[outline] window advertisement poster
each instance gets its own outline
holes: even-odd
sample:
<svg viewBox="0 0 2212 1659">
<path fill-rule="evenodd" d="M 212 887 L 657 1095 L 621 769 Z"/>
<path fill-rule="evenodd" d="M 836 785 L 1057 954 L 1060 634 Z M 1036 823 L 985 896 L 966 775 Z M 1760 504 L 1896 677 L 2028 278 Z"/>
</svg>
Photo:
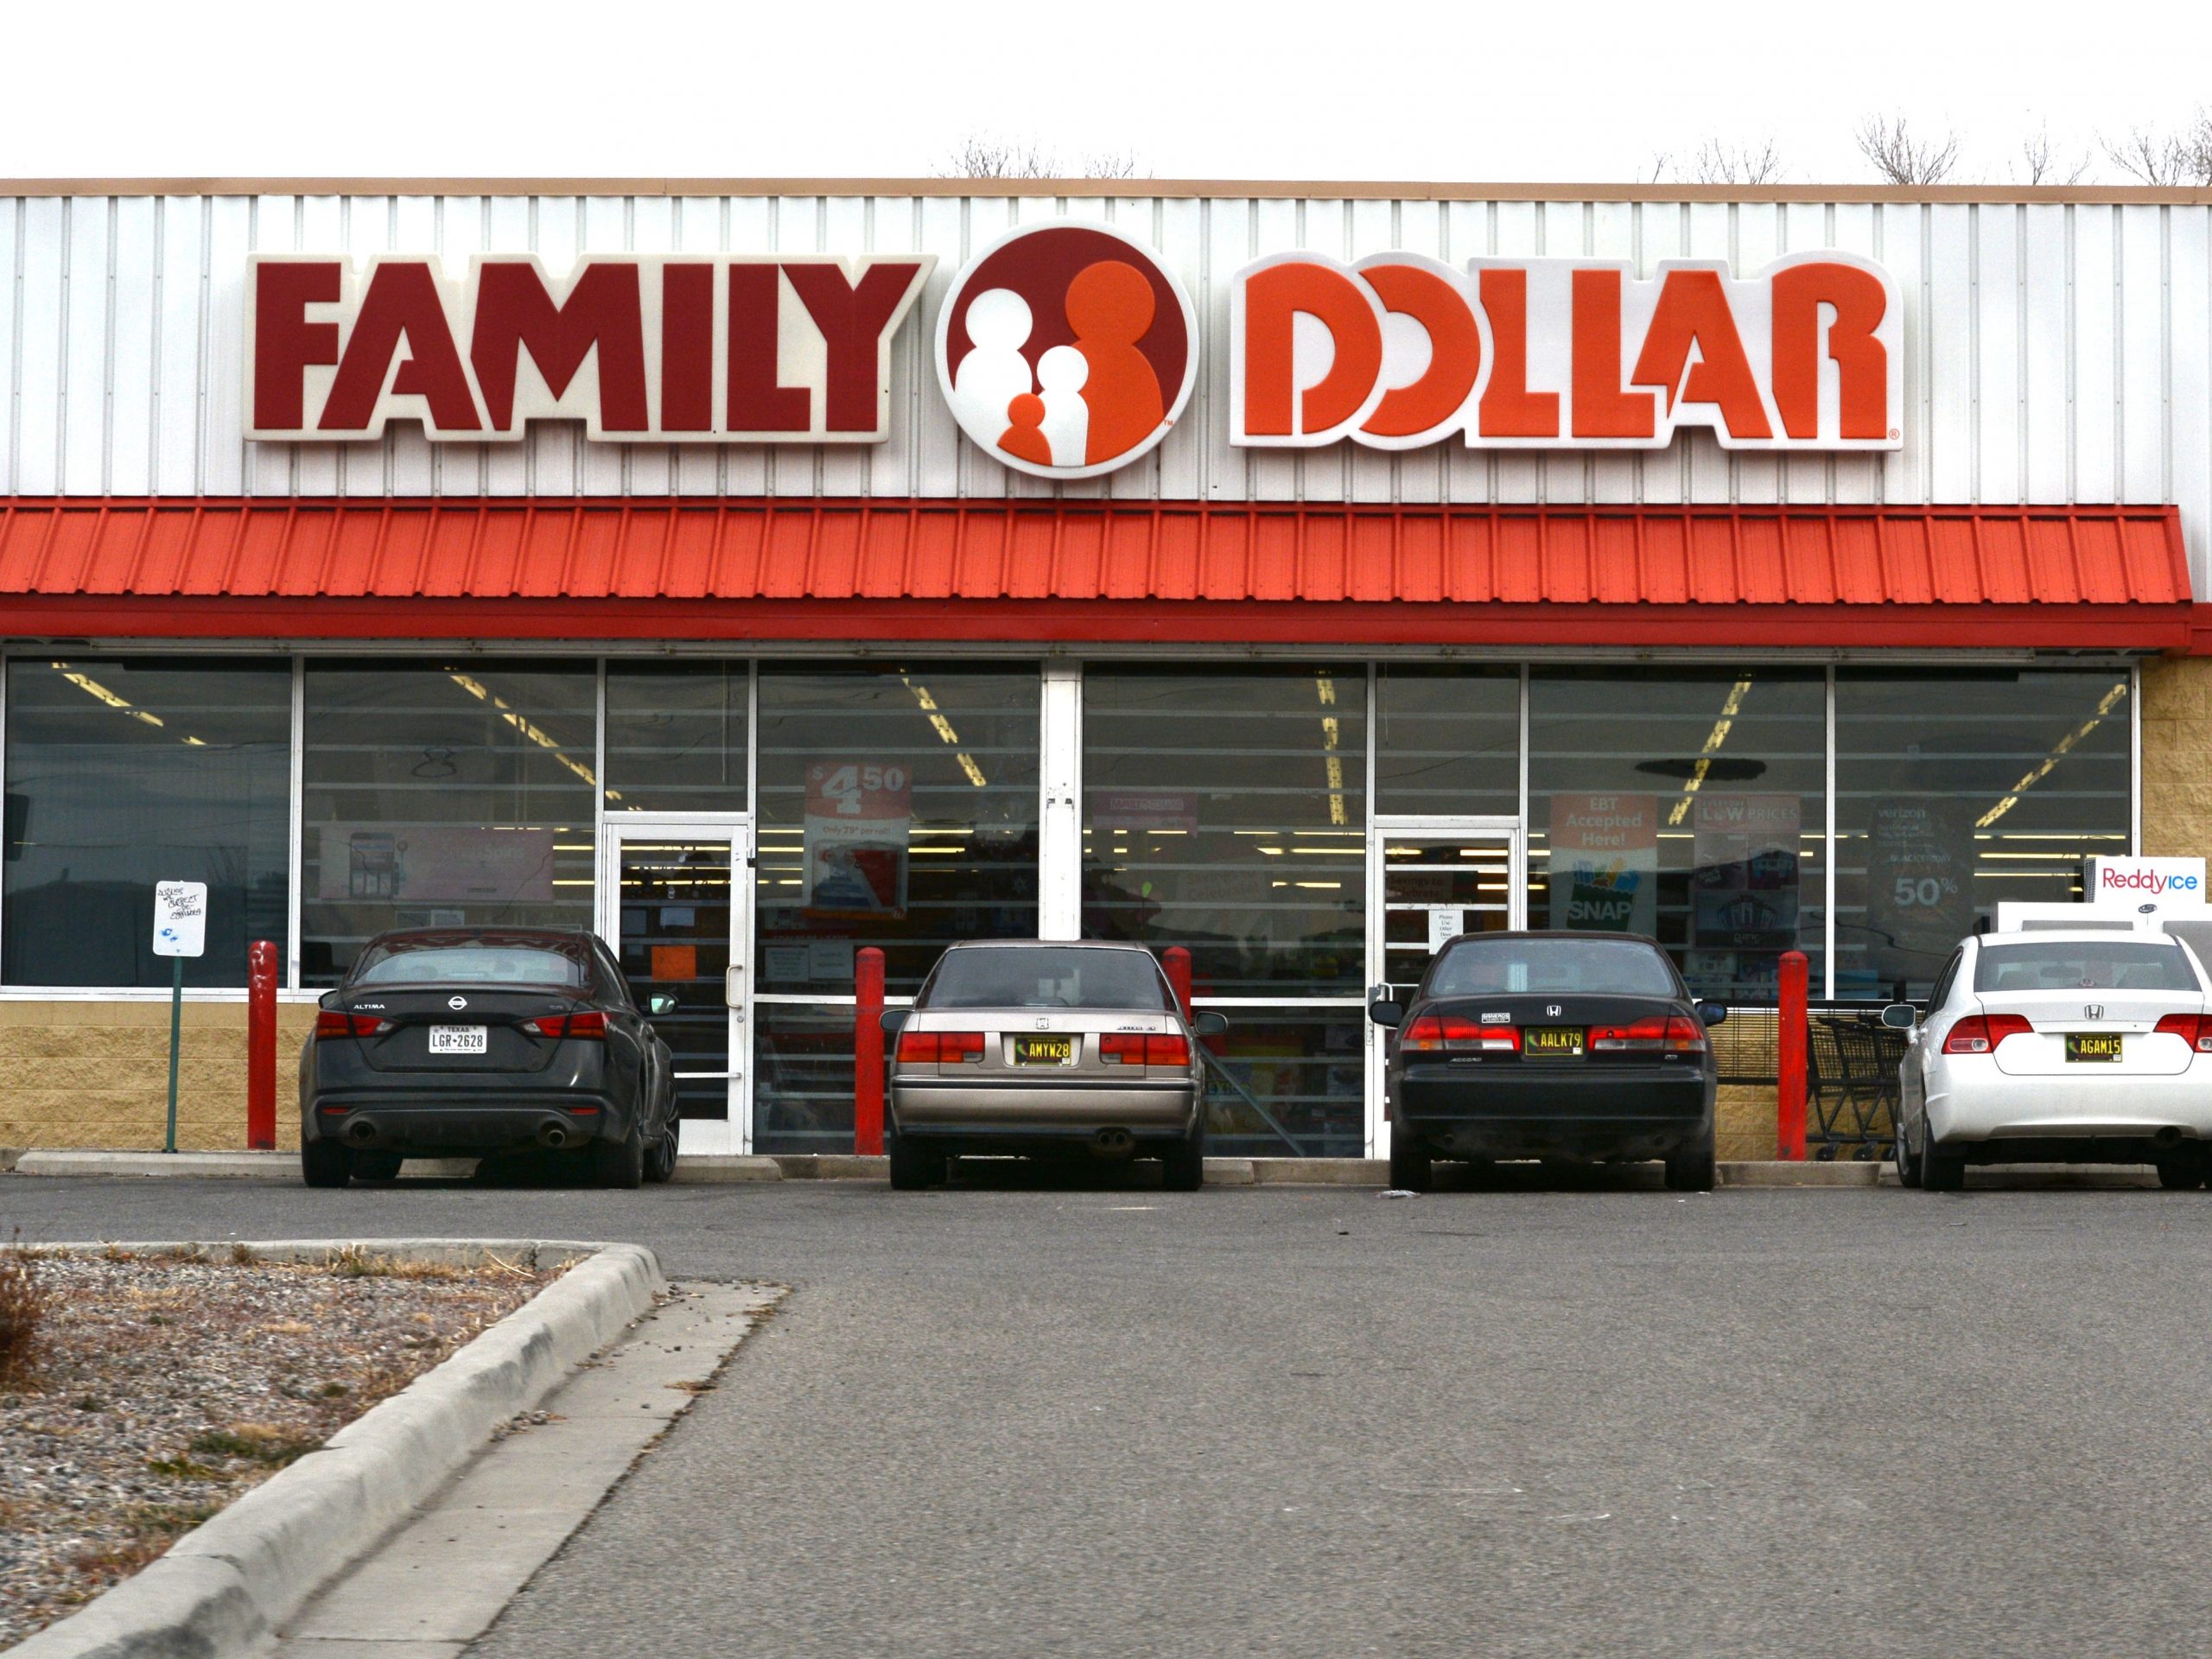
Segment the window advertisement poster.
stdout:
<svg viewBox="0 0 2212 1659">
<path fill-rule="evenodd" d="M 1556 928 L 1656 934 L 1658 804 L 1649 794 L 1555 794 L 1551 797 L 1548 877 L 1550 926 Z"/>
<path fill-rule="evenodd" d="M 1891 798 L 1874 803 L 1867 852 L 1866 957 L 1873 968 L 1878 993 L 1899 982 L 1930 981 L 1962 938 L 1971 931 L 1976 917 L 1971 880 L 1974 855 L 1974 806 L 1962 800 Z"/>
<path fill-rule="evenodd" d="M 804 810 L 804 861 L 801 904 L 814 914 L 903 918 L 908 902 L 908 846 L 912 820 L 911 778 L 904 764 L 817 762 L 807 768 Z"/>
<path fill-rule="evenodd" d="M 1699 795 L 1694 814 L 1694 926 L 1695 944 L 1701 949 L 1775 954 L 1795 946 L 1798 938 L 1800 800 L 1796 795 L 1724 793 Z"/>
<path fill-rule="evenodd" d="M 374 899 L 417 903 L 546 902 L 554 899 L 555 830 L 550 828 L 340 823 L 318 825 L 318 898 L 334 901 Z"/>
</svg>

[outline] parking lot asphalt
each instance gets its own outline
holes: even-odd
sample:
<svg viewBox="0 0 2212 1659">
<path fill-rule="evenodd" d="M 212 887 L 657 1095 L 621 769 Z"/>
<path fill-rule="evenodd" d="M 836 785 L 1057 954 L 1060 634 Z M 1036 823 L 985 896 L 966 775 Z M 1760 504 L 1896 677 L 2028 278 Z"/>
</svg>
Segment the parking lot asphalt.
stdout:
<svg viewBox="0 0 2212 1659">
<path fill-rule="evenodd" d="M 781 1311 L 472 1652 L 489 1656 L 934 1656 L 2200 1655 L 2212 1646 L 2202 1552 L 2212 1518 L 2212 1350 L 2202 1292 L 2212 1264 L 2212 1194 L 2013 1187 L 1980 1172 L 1961 1197 L 1883 1190 L 1668 1193 L 1642 1172 L 1382 1200 L 1371 1190 L 1261 1189 L 1169 1195 L 1141 1184 L 1055 1181 L 899 1195 L 870 1182 L 660 1188 L 633 1193 L 411 1185 L 329 1192 L 236 1183 L 0 1179 L 0 1230 L 26 1238 L 460 1235 L 624 1238 L 655 1247 L 673 1277 L 766 1278 L 793 1287 Z"/>
</svg>

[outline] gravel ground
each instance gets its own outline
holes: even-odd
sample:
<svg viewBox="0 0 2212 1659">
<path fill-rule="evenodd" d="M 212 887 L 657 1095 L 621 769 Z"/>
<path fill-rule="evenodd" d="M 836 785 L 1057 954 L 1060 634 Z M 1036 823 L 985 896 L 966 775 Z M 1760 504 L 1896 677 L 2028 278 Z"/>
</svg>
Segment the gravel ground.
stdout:
<svg viewBox="0 0 2212 1659">
<path fill-rule="evenodd" d="M 104 1259 L 36 1258 L 48 1310 L 34 1357 L 0 1382 L 0 1649 L 52 1623 L 162 1553 L 175 1539 L 429 1368 L 531 1296 L 549 1275 L 526 1271 L 389 1268 L 365 1255 L 340 1255 L 331 1266 L 256 1265 L 245 1249 L 206 1261 L 113 1254 Z"/>
</svg>

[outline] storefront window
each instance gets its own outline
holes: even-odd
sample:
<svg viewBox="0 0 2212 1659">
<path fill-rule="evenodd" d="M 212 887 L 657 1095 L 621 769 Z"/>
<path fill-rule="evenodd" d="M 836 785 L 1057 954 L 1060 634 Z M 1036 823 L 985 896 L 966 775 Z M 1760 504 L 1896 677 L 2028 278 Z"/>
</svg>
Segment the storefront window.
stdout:
<svg viewBox="0 0 2212 1659">
<path fill-rule="evenodd" d="M 1837 822 L 1836 994 L 1845 1000 L 1923 997 L 1959 938 L 1992 922 L 1998 900 L 2077 901 L 2086 856 L 2131 850 L 2131 677 L 2126 668 L 2081 669 L 1836 671 Z"/>
<path fill-rule="evenodd" d="M 1376 753 L 1375 760 L 1376 811 L 1380 814 L 1433 816 L 1516 816 L 1519 813 L 1520 668 L 1496 664 L 1440 666 L 1391 663 L 1377 670 Z"/>
<path fill-rule="evenodd" d="M 748 671 L 744 661 L 628 663 L 610 661 L 606 674 L 606 810 L 609 813 L 657 811 L 741 812 L 747 809 Z"/>
<path fill-rule="evenodd" d="M 6 687 L 4 895 L 0 895 L 0 976 L 11 986 L 168 986 L 173 963 L 150 951 L 153 887 L 161 880 L 200 880 L 209 887 L 206 954 L 183 963 L 188 986 L 242 987 L 250 942 L 286 940 L 291 669 L 284 660 L 107 659 L 70 658 L 11 661 Z"/>
<path fill-rule="evenodd" d="M 1794 946 L 1811 957 L 1813 983 L 1823 982 L 1826 686 L 1821 671 L 1776 668 L 1649 670 L 1611 668 L 1534 670 L 1529 687 L 1529 923 L 1535 927 L 1595 929 L 1653 935 L 1675 959 L 1695 994 L 1742 1005 L 1773 1002 L 1779 954 Z"/>
<path fill-rule="evenodd" d="M 594 672 L 589 664 L 475 660 L 313 664 L 306 669 L 303 763 L 302 980 L 308 986 L 334 984 L 366 939 L 385 928 L 493 923 L 589 927 L 594 920 Z"/>
</svg>

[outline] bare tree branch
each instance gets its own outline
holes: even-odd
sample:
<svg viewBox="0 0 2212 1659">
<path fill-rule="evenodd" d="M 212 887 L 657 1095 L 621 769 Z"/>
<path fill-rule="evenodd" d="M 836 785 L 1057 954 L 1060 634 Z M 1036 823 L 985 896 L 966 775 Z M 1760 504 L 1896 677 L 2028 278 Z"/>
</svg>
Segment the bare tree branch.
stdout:
<svg viewBox="0 0 2212 1659">
<path fill-rule="evenodd" d="M 2089 169 L 2088 152 L 2079 152 L 2069 161 L 2056 150 L 2046 122 L 2021 141 L 2021 170 L 2025 173 L 2024 184 L 2069 186 L 2079 183 Z"/>
<path fill-rule="evenodd" d="M 1692 160 L 1691 171 L 1696 183 L 1762 185 L 1777 181 L 1783 170 L 1775 140 L 1770 136 L 1757 143 L 1726 144 L 1716 137 L 1709 137 L 1700 145 Z"/>
<path fill-rule="evenodd" d="M 1014 142 L 984 134 L 970 134 L 961 141 L 933 169 L 935 177 L 976 179 L 1037 179 L 1066 177 L 1107 179 L 1138 177 L 1141 160 L 1133 149 L 1086 153 L 1071 170 L 1064 168 L 1058 154 L 1031 141 Z"/>
<path fill-rule="evenodd" d="M 1870 116 L 1862 121 L 1854 137 L 1864 157 L 1887 182 L 1901 185 L 1930 185 L 1941 182 L 1949 175 L 1958 162 L 1959 141 L 1955 132 L 1947 132 L 1941 141 L 1915 137 L 1902 114 L 1889 117 Z"/>
<path fill-rule="evenodd" d="M 2201 108 L 2191 122 L 2173 132 L 2144 127 L 2136 128 L 2121 141 L 2102 140 L 2107 156 L 2121 169 L 2148 186 L 2183 187 L 2212 185 L 2212 112 Z"/>
<path fill-rule="evenodd" d="M 1650 184 L 1655 185 L 1667 181 L 1670 175 L 1672 157 L 1670 152 L 1660 151 L 1655 153 L 1649 168 L 1637 175 L 1636 181 L 1640 184 Z"/>
</svg>

